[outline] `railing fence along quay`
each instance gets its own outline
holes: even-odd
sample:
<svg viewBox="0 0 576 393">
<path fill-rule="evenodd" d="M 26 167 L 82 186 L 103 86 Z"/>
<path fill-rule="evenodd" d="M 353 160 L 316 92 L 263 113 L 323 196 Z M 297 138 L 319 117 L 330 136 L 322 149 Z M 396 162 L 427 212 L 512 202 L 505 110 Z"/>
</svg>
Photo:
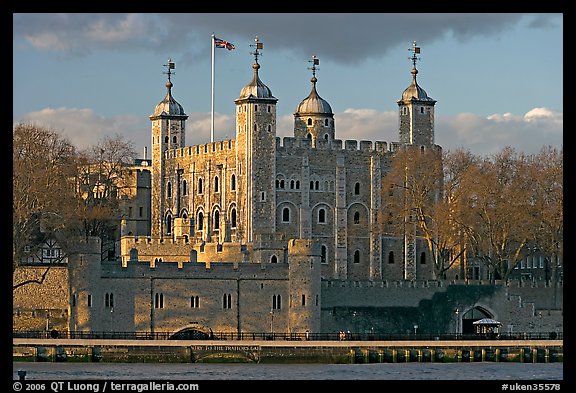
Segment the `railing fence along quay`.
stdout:
<svg viewBox="0 0 576 393">
<path fill-rule="evenodd" d="M 204 332 L 191 330 L 174 334 L 173 332 L 89 332 L 59 331 L 53 330 L 51 331 L 13 331 L 12 338 L 61 339 L 106 339 L 129 340 L 168 340 L 173 339 L 196 340 L 234 340 L 251 341 L 274 340 L 349 341 L 417 341 L 484 340 L 563 340 L 563 332 L 526 332 L 491 334 L 420 333 L 412 334 L 355 333 L 345 332 L 321 333 L 293 333 L 259 332 L 243 332 L 239 333 L 229 332 Z"/>
</svg>

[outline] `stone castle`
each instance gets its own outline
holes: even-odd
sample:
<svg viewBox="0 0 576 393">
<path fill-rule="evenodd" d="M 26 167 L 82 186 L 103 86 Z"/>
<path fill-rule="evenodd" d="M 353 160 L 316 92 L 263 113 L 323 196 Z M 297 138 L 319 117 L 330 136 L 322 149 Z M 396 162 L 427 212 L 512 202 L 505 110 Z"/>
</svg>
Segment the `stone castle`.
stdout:
<svg viewBox="0 0 576 393">
<path fill-rule="evenodd" d="M 400 238 L 384 233 L 375 225 L 386 194 L 381 191 L 382 178 L 390 168 L 391 158 L 398 147 L 412 144 L 415 148 L 442 150 L 434 141 L 434 101 L 418 84 L 415 56 L 411 82 L 398 100 L 399 142 L 337 140 L 335 120 L 330 104 L 318 95 L 316 72 L 317 59 L 313 58 L 311 93 L 296 106 L 293 137 L 276 137 L 276 98 L 260 78 L 259 47 L 255 48 L 252 80 L 244 86 L 235 102 L 235 139 L 185 146 L 187 114 L 172 94 L 171 72 L 168 68 L 167 94 L 151 114 L 151 160 L 139 160 L 133 169 L 135 191 L 124 207 L 128 214 L 121 224 L 120 256 L 114 261 L 101 261 L 99 240 L 90 238 L 81 254 L 69 258 L 66 273 L 67 330 L 78 331 L 166 332 L 172 335 L 188 331 L 305 333 L 348 331 L 404 332 L 419 328 L 421 332 L 464 332 L 471 329 L 471 321 L 486 317 L 500 318 L 509 331 L 562 331 L 562 313 L 554 303 L 534 304 L 532 292 L 521 287 L 453 285 L 435 278 L 425 243 L 413 236 Z M 441 303 L 441 315 L 431 315 L 427 302 Z M 394 316 L 387 314 L 394 306 L 404 313 Z"/>
</svg>

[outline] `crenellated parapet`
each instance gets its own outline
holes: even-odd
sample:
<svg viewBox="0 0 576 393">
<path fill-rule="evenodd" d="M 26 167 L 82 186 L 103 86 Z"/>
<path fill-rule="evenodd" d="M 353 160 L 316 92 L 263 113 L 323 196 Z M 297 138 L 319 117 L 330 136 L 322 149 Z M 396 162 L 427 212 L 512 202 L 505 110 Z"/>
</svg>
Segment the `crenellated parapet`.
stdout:
<svg viewBox="0 0 576 393">
<path fill-rule="evenodd" d="M 183 147 L 175 149 L 168 150 L 164 152 L 165 158 L 188 157 L 199 157 L 210 156 L 217 152 L 234 152 L 236 148 L 236 141 L 233 139 L 229 139 L 227 140 L 219 141 L 196 145 Z"/>
<path fill-rule="evenodd" d="M 152 266 L 146 263 L 130 263 L 126 266 L 122 267 L 116 262 L 104 262 L 102 265 L 102 278 L 130 278 L 145 279 L 156 278 L 180 280 L 181 279 L 203 279 L 226 280 L 248 279 L 253 280 L 288 280 L 288 265 L 284 264 L 270 264 L 223 262 L 215 263 L 205 262 L 189 263 L 165 262 Z"/>
<path fill-rule="evenodd" d="M 359 141 L 355 140 L 347 140 L 343 141 L 338 139 L 330 140 L 316 139 L 314 147 L 311 140 L 306 138 L 286 137 L 276 137 L 276 149 L 280 154 L 285 153 L 293 149 L 313 150 L 311 149 L 333 151 L 337 152 L 342 150 L 346 151 L 355 152 L 359 151 L 366 152 L 375 152 L 383 154 L 392 151 L 388 149 L 388 143 L 384 141 L 375 141 L 375 142 L 364 140 Z M 390 143 L 391 148 L 395 143 Z"/>
</svg>

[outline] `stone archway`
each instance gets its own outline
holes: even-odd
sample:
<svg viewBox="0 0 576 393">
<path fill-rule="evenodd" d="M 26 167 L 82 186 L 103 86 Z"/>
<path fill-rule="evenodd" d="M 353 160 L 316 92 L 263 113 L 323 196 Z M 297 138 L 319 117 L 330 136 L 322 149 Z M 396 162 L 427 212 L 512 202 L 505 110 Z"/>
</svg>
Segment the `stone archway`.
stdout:
<svg viewBox="0 0 576 393">
<path fill-rule="evenodd" d="M 207 329 L 197 326 L 190 326 L 182 329 L 172 334 L 168 339 L 175 340 L 208 340 L 213 339 L 213 334 L 211 329 Z"/>
<path fill-rule="evenodd" d="M 466 311 L 462 316 L 462 331 L 461 329 L 462 334 L 475 334 L 475 328 L 473 322 L 477 321 L 484 318 L 494 318 L 493 314 L 485 308 L 480 306 L 476 306 Z"/>
</svg>

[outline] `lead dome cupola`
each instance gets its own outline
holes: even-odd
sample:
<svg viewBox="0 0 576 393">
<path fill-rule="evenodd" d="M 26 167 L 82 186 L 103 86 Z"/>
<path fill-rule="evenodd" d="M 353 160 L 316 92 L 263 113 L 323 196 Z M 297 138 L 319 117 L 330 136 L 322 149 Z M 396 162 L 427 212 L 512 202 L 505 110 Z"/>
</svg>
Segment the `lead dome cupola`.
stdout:
<svg viewBox="0 0 576 393">
<path fill-rule="evenodd" d="M 309 95 L 303 100 L 299 104 L 296 109 L 296 113 L 301 114 L 333 114 L 332 109 L 329 103 L 325 100 L 321 98 L 317 92 L 316 87 L 317 78 L 314 75 L 311 79 L 312 85 L 312 89 Z"/>
</svg>

